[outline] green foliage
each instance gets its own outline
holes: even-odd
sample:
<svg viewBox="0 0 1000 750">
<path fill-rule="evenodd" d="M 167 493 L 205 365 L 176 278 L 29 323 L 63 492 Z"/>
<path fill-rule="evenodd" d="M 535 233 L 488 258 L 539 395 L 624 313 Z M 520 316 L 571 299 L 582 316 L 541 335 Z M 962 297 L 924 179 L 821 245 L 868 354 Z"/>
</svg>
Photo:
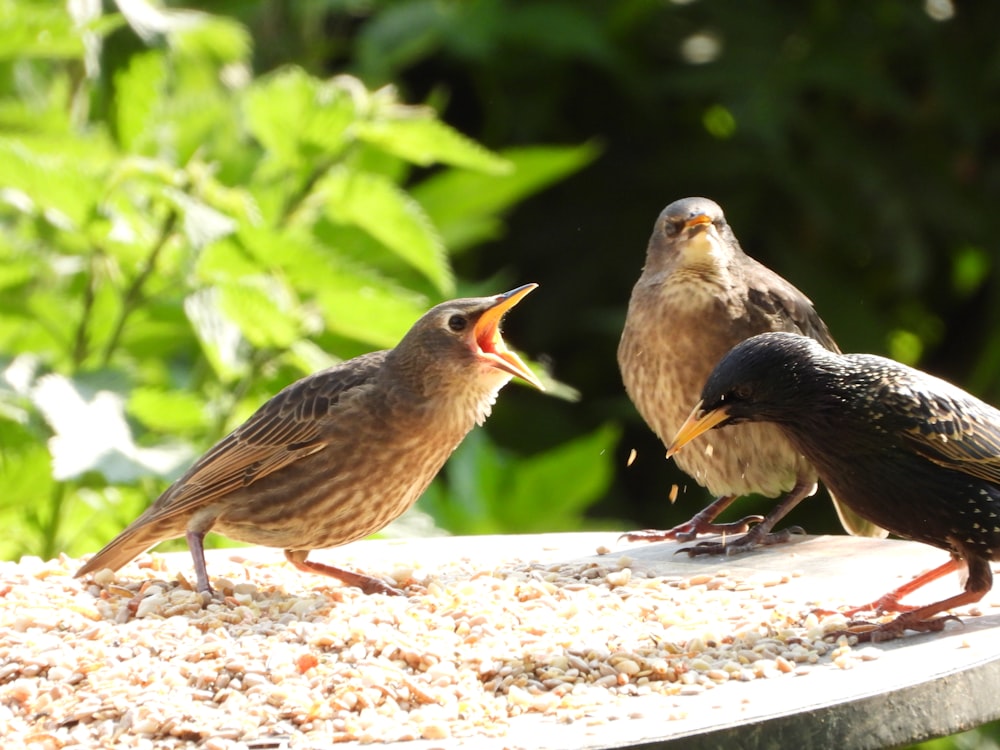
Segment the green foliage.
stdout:
<svg viewBox="0 0 1000 750">
<path fill-rule="evenodd" d="M 503 210 L 585 165 L 595 155 L 590 147 L 525 147 L 506 153 L 490 151 L 443 122 L 431 107 L 405 104 L 391 86 L 372 90 L 347 74 L 321 79 L 291 64 L 257 77 L 251 70 L 252 41 L 243 26 L 224 17 L 148 6 L 141 18 L 115 14 L 71 17 L 62 1 L 0 2 L 6 55 L 0 55 L 0 506 L 0 524 L 11 530 L 0 544 L 0 557 L 93 550 L 139 512 L 186 463 L 250 414 L 262 401 L 293 379 L 361 351 L 392 346 L 426 307 L 464 290 L 451 265 L 451 254 L 498 233 Z M 490 446 L 483 449 L 519 472 L 519 460 Z M 582 501 L 556 511 L 562 521 L 581 513 Z"/>
<path fill-rule="evenodd" d="M 439 526 L 463 534 L 539 533 L 578 528 L 583 512 L 603 495 L 610 483 L 613 473 L 611 454 L 620 437 L 618 428 L 609 425 L 528 459 L 519 459 L 493 445 L 484 431 L 475 431 L 459 446 L 444 472 L 448 480 L 447 485 L 434 485 L 421 499 L 419 507 L 431 515 Z"/>
</svg>

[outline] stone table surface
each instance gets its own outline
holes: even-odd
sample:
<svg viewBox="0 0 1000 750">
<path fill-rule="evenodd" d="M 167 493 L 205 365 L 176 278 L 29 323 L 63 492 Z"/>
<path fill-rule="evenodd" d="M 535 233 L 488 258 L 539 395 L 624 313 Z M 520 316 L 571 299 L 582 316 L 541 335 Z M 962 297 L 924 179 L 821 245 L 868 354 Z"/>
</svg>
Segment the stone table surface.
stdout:
<svg viewBox="0 0 1000 750">
<path fill-rule="evenodd" d="M 219 595 L 207 601 L 191 590 L 192 566 L 188 552 L 145 555 L 119 570 L 83 580 L 72 578 L 80 561 L 67 558 L 0 563 L 0 746 L 145 747 L 334 750 L 373 742 L 402 750 L 663 748 L 874 748 L 898 746 L 961 731 L 1000 717 L 1000 592 L 993 592 L 938 633 L 916 634 L 866 647 L 826 641 L 847 619 L 813 614 L 871 601 L 948 559 L 945 552 L 912 542 L 812 535 L 733 557 L 678 555 L 684 543 L 623 543 L 614 531 L 531 535 L 369 540 L 310 554 L 311 559 L 395 580 L 406 596 L 368 596 L 323 576 L 298 573 L 277 549 L 237 548 L 209 550 L 208 570 Z M 913 604 L 938 601 L 961 590 L 952 574 L 913 594 Z M 779 642 L 790 659 L 754 655 L 750 647 Z"/>
<path fill-rule="evenodd" d="M 409 749 L 446 747 L 587 749 L 608 748 L 779 748 L 836 747 L 842 750 L 896 746 L 963 731 L 1000 717 L 1000 592 L 991 592 L 978 608 L 980 616 L 964 616 L 940 633 L 915 634 L 877 645 L 881 657 L 856 669 L 821 668 L 804 677 L 726 683 L 704 694 L 683 697 L 684 718 L 658 719 L 668 708 L 661 695 L 634 697 L 636 718 L 608 722 L 556 723 L 534 713 L 512 718 L 509 734 L 499 739 L 399 743 Z M 427 564 L 465 554 L 479 560 L 509 557 L 572 562 L 591 560 L 607 565 L 620 556 L 632 570 L 663 576 L 689 576 L 719 570 L 752 576 L 793 569 L 796 575 L 780 587 L 786 600 L 859 603 L 870 601 L 948 559 L 945 552 L 918 543 L 842 536 L 809 536 L 735 557 L 692 557 L 675 553 L 685 545 L 673 543 L 620 544 L 613 533 L 592 532 L 502 537 L 473 537 L 379 543 L 384 546 L 350 548 L 357 564 L 405 550 L 411 556 L 416 545 Z M 914 604 L 936 601 L 961 590 L 957 575 L 950 575 L 913 594 Z M 593 554 L 599 545 L 607 554 Z"/>
</svg>

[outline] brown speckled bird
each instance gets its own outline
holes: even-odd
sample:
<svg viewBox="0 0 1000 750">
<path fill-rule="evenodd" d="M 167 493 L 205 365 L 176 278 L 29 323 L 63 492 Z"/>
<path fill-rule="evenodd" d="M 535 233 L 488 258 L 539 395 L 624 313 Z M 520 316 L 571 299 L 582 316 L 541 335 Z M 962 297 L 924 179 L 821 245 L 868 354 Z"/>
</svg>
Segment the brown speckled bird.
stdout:
<svg viewBox="0 0 1000 750">
<path fill-rule="evenodd" d="M 618 352 L 618 362 L 627 393 L 648 425 L 665 442 L 682 424 L 712 368 L 731 347 L 752 335 L 770 331 L 788 331 L 808 335 L 833 352 L 840 351 L 807 297 L 787 281 L 746 254 L 742 250 L 719 205 L 706 198 L 693 197 L 676 201 L 662 210 L 649 241 L 644 269 L 633 289 Z M 816 489 L 816 472 L 774 425 L 767 424 L 750 424 L 710 435 L 697 450 L 676 456 L 677 465 L 718 499 L 687 522 L 667 531 L 645 530 L 624 535 L 631 541 L 675 539 L 690 540 L 700 533 L 737 533 L 746 531 L 751 521 L 762 521 L 744 536 L 722 544 L 704 544 L 689 549 L 691 553 L 739 552 L 786 539 L 788 534 L 771 534 L 774 524 Z M 786 495 L 764 520 L 755 515 L 730 524 L 716 524 L 712 521 L 739 496 L 758 493 L 771 497 Z M 883 533 L 838 504 L 837 508 L 845 528 L 854 534 L 879 535 Z"/>
<path fill-rule="evenodd" d="M 950 617 L 933 617 L 944 611 L 979 601 L 992 587 L 991 561 L 1000 560 L 1000 411 L 945 381 L 880 356 L 833 353 L 809 338 L 787 333 L 772 333 L 754 337 L 733 348 L 713 370 L 700 395 L 701 400 L 670 443 L 669 455 L 713 428 L 724 428 L 707 434 L 722 434 L 747 424 L 769 424 L 781 430 L 796 450 L 808 458 L 827 487 L 859 515 L 897 535 L 946 550 L 953 559 L 870 604 L 851 610 L 873 609 L 904 612 L 892 621 L 861 633 L 869 640 L 889 640 L 908 630 L 939 631 Z M 960 567 L 968 569 L 964 592 L 939 602 L 915 608 L 900 604 L 898 600 L 930 582 Z"/>
<path fill-rule="evenodd" d="M 412 506 L 469 430 L 486 419 L 500 389 L 515 375 L 542 389 L 541 383 L 516 354 L 506 348 L 499 328 L 503 314 L 538 285 L 532 283 L 498 296 L 455 300 L 436 305 L 419 319 L 394 349 L 366 354 L 295 382 L 264 404 L 249 420 L 213 447 L 156 500 L 154 504 L 78 571 L 76 577 L 106 568 L 116 570 L 160 541 L 185 535 L 193 558 L 199 592 L 211 592 L 202 542 L 208 531 L 253 544 L 284 548 L 286 558 L 300 570 L 329 575 L 369 593 L 399 593 L 375 578 L 307 560 L 309 550 L 346 544 L 377 532 Z"/>
</svg>

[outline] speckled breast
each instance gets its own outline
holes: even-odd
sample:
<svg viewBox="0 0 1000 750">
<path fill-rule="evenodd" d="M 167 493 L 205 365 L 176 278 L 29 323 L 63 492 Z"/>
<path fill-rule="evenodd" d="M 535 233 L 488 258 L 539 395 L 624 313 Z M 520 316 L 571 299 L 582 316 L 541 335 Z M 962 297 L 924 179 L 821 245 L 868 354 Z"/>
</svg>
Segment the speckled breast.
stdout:
<svg viewBox="0 0 1000 750">
<path fill-rule="evenodd" d="M 705 295 L 700 301 L 687 287 L 682 304 L 662 289 L 649 289 L 659 297 L 656 305 L 636 305 L 634 296 L 619 350 L 619 358 L 625 387 L 643 418 L 665 443 L 671 439 L 699 400 L 701 390 L 713 367 L 728 350 L 743 338 L 734 337 L 724 295 Z M 678 466 L 716 496 L 758 493 L 773 497 L 790 490 L 799 476 L 815 476 L 815 472 L 774 425 L 760 423 L 749 423 L 711 430 L 675 456 Z"/>
</svg>

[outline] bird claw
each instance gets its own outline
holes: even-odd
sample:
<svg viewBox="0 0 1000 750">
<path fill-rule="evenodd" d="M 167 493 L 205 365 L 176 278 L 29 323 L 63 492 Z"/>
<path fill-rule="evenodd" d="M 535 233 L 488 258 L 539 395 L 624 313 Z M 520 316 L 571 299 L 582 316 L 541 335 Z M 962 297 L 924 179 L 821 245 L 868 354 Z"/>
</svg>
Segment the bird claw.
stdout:
<svg viewBox="0 0 1000 750">
<path fill-rule="evenodd" d="M 789 542 L 794 535 L 804 535 L 805 531 L 801 527 L 793 526 L 777 532 L 762 534 L 754 534 L 755 528 L 737 540 L 726 542 L 701 542 L 691 547 L 683 548 L 677 552 L 685 552 L 691 557 L 703 555 L 724 555 L 729 556 L 746 553 L 760 546 L 771 546 Z"/>
<path fill-rule="evenodd" d="M 924 633 L 931 632 L 941 632 L 948 621 L 963 622 L 957 616 L 951 615 L 928 619 L 916 619 L 910 618 L 905 613 L 886 623 L 875 623 L 862 620 L 849 622 L 847 628 L 829 633 L 823 636 L 824 640 L 832 638 L 834 640 L 842 636 L 855 637 L 859 643 L 878 643 L 890 641 L 903 636 L 906 630 Z"/>
<path fill-rule="evenodd" d="M 405 593 L 401 590 L 391 586 L 375 578 L 370 578 L 370 580 L 363 583 L 355 584 L 364 594 L 380 594 L 394 596 L 405 596 Z"/>
<path fill-rule="evenodd" d="M 667 530 L 647 529 L 628 532 L 620 536 L 618 541 L 636 542 L 641 541 L 649 542 L 670 541 L 690 542 L 694 540 L 697 536 L 707 534 L 717 534 L 721 535 L 740 534 L 748 532 L 752 524 L 762 522 L 765 517 L 758 515 L 749 515 L 737 521 L 724 523 L 713 523 L 709 521 L 703 521 L 696 516 L 690 520 Z"/>
</svg>

